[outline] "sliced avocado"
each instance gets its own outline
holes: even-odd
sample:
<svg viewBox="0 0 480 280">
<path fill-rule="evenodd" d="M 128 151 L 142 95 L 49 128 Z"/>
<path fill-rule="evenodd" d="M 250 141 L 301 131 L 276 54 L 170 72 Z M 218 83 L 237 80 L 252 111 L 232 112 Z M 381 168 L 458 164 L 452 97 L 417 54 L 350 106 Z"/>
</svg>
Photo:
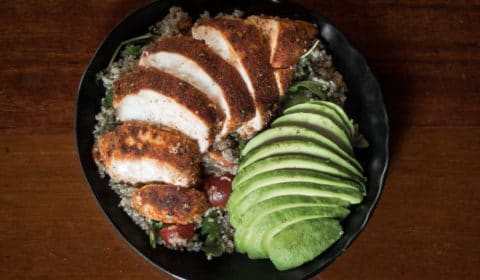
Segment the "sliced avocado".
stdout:
<svg viewBox="0 0 480 280">
<path fill-rule="evenodd" d="M 304 169 L 279 169 L 258 174 L 238 185 L 234 182 L 232 186 L 234 190 L 229 199 L 228 204 L 229 206 L 233 206 L 240 201 L 251 192 L 262 187 L 274 184 L 292 182 L 300 182 L 321 184 L 335 186 L 339 188 L 346 188 L 359 190 L 362 194 L 366 193 L 363 185 L 353 181 L 325 174 L 321 172 Z"/>
<path fill-rule="evenodd" d="M 331 108 L 336 111 L 336 112 L 342 119 L 345 125 L 354 133 L 355 133 L 355 130 L 353 122 L 348 116 L 342 107 L 332 102 L 324 101 L 312 101 L 308 103 L 314 104 L 318 104 L 330 107 Z"/>
<path fill-rule="evenodd" d="M 310 206 L 301 206 L 297 207 L 281 209 L 259 217 L 251 225 L 240 238 L 244 249 L 251 259 L 268 258 L 268 253 L 262 245 L 264 238 L 274 229 L 278 229 L 301 220 L 315 218 L 342 218 L 349 214 L 348 208 L 340 207 Z"/>
<path fill-rule="evenodd" d="M 353 176 L 362 177 L 362 170 L 359 163 L 355 160 L 350 162 L 341 157 L 330 149 L 312 142 L 301 140 L 285 140 L 263 146 L 249 152 L 242 160 L 238 168 L 238 173 L 246 167 L 259 160 L 278 155 L 285 155 L 289 154 L 294 155 L 308 155 L 330 161 L 330 164 L 338 166 L 353 174 Z"/>
<path fill-rule="evenodd" d="M 365 178 L 361 176 L 355 176 L 341 167 L 335 165 L 329 160 L 319 159 L 321 158 L 305 155 L 283 155 L 279 156 L 271 157 L 259 160 L 242 169 L 237 175 L 234 180 L 233 185 L 238 185 L 258 174 L 274 170 L 285 169 L 305 169 L 318 171 L 326 174 L 356 181 L 361 184 L 365 183 Z"/>
<path fill-rule="evenodd" d="M 280 141 L 289 139 L 294 140 L 301 140 L 313 142 L 329 148 L 340 156 L 351 162 L 356 161 L 351 155 L 346 152 L 334 142 L 320 133 L 305 127 L 295 126 L 279 126 L 281 127 L 270 128 L 262 132 L 254 137 L 244 146 L 240 152 L 242 157 L 251 151 L 259 147 L 268 145 Z"/>
<path fill-rule="evenodd" d="M 317 196 L 301 195 L 292 194 L 294 195 L 287 195 L 277 196 L 263 200 L 259 201 L 248 210 L 239 221 L 238 225 L 236 227 L 236 231 L 241 231 L 245 228 L 248 228 L 252 220 L 256 218 L 260 215 L 263 215 L 280 209 L 293 207 L 296 206 L 306 206 L 310 205 L 327 206 L 331 207 L 336 206 L 348 207 L 350 204 L 346 201 L 338 198 Z"/>
<path fill-rule="evenodd" d="M 335 186 L 301 182 L 288 182 L 286 183 L 281 183 L 264 186 L 253 191 L 244 196 L 234 204 L 228 203 L 227 208 L 230 214 L 230 221 L 232 225 L 236 227 L 241 221 L 241 220 L 247 211 L 260 201 L 279 196 L 290 195 L 306 195 L 341 199 L 351 204 L 357 204 L 361 202 L 364 196 L 357 189 L 341 188 Z"/>
<path fill-rule="evenodd" d="M 353 126 L 348 125 L 335 109 L 322 103 L 307 102 L 306 103 L 299 104 L 286 109 L 283 114 L 287 115 L 288 114 L 299 113 L 303 112 L 304 113 L 310 113 L 317 114 L 325 116 L 329 118 L 336 124 L 345 131 L 346 134 L 349 138 L 350 142 L 353 142 L 354 137 L 354 133 Z"/>
<path fill-rule="evenodd" d="M 251 227 L 257 219 L 270 213 L 283 209 L 305 206 L 309 206 L 338 207 L 348 207 L 348 202 L 339 199 L 333 198 L 299 195 L 289 195 L 285 196 L 280 196 L 261 201 L 248 210 L 242 218 L 240 223 L 236 226 L 235 237 L 235 246 L 239 252 L 244 253 L 245 251 L 243 244 L 243 237 L 246 231 L 253 228 Z"/>
<path fill-rule="evenodd" d="M 291 223 L 286 226 L 281 225 L 273 229 L 265 235 L 262 241 L 262 246 L 268 253 L 270 259 L 278 270 L 285 270 L 297 267 L 313 259 L 322 253 L 339 239 L 343 233 L 341 226 L 337 220 L 325 218 L 313 218 L 311 219 L 306 219 Z"/>
<path fill-rule="evenodd" d="M 345 131 L 334 122 L 328 117 L 322 115 L 310 113 L 293 113 L 282 116 L 278 118 L 272 123 L 271 127 L 290 126 L 296 126 L 305 127 L 313 130 L 319 133 L 324 135 L 338 145 L 349 154 L 353 155 L 353 151 L 352 144 L 350 140 Z"/>
</svg>

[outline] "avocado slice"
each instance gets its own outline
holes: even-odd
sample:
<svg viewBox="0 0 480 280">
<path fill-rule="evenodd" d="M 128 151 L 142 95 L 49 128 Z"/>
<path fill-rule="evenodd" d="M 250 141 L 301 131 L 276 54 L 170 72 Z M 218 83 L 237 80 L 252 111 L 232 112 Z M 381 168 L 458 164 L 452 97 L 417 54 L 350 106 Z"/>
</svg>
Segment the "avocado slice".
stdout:
<svg viewBox="0 0 480 280">
<path fill-rule="evenodd" d="M 269 145 L 263 146 L 249 152 L 242 160 L 238 168 L 238 173 L 246 167 L 259 160 L 277 155 L 298 154 L 308 155 L 320 158 L 325 160 L 329 160 L 332 165 L 338 166 L 357 177 L 362 177 L 362 170 L 359 163 L 355 160 L 350 162 L 336 154 L 330 149 L 312 142 L 301 140 L 286 140 L 278 142 Z"/>
<path fill-rule="evenodd" d="M 343 233 L 341 226 L 337 220 L 325 218 L 313 218 L 298 221 L 290 224 L 285 227 L 283 225 L 273 229 L 263 237 L 262 246 L 268 253 L 270 259 L 277 269 L 281 271 L 297 267 L 313 259 L 322 253 L 339 239 Z"/>
<path fill-rule="evenodd" d="M 242 158 L 251 151 L 259 147 L 268 145 L 283 140 L 301 140 L 313 142 L 329 148 L 334 152 L 345 159 L 352 162 L 356 162 L 356 160 L 349 154 L 341 148 L 334 142 L 320 133 L 305 127 L 295 126 L 281 126 L 273 128 L 270 128 L 260 133 L 248 141 L 248 143 L 241 149 L 240 154 Z"/>
<path fill-rule="evenodd" d="M 355 189 L 345 188 L 340 188 L 336 186 L 301 182 L 289 182 L 285 183 L 281 183 L 264 186 L 253 191 L 244 196 L 234 204 L 230 203 L 227 204 L 227 208 L 230 214 L 230 222 L 236 228 L 242 220 L 241 220 L 247 211 L 260 201 L 279 196 L 290 195 L 306 195 L 341 199 L 351 204 L 357 204 L 361 202 L 363 198 L 362 193 Z"/>
<path fill-rule="evenodd" d="M 330 118 L 323 115 L 316 114 L 310 113 L 293 113 L 282 116 L 278 118 L 272 123 L 271 127 L 288 126 L 292 126 L 292 125 L 309 128 L 319 133 L 324 135 L 333 141 L 344 150 L 351 155 L 353 155 L 353 151 L 352 144 L 350 140 L 345 131 L 334 122 Z"/>
<path fill-rule="evenodd" d="M 303 112 L 304 113 L 310 113 L 317 114 L 325 116 L 329 118 L 336 124 L 345 131 L 346 134 L 349 138 L 350 142 L 353 142 L 354 136 L 354 128 L 344 121 L 342 117 L 335 108 L 323 104 L 329 102 L 320 103 L 308 102 L 306 103 L 299 104 L 286 109 L 283 114 L 287 115 L 288 114 L 299 113 Z"/>
<path fill-rule="evenodd" d="M 301 206 L 297 207 L 281 209 L 261 216 L 253 222 L 241 238 L 242 247 L 251 259 L 255 259 L 268 258 L 268 253 L 262 245 L 266 236 L 265 244 L 268 245 L 272 230 L 277 230 L 277 232 L 289 225 L 302 220 L 314 218 L 342 218 L 349 214 L 348 209 L 339 206 L 337 207 L 313 206 Z M 304 234 L 315 234 L 310 232 Z"/>
<path fill-rule="evenodd" d="M 343 121 L 346 126 L 355 134 L 355 128 L 353 122 L 354 121 L 350 119 L 346 113 L 343 108 L 336 104 L 332 102 L 324 101 L 312 101 L 308 103 L 315 104 L 317 104 L 329 107 L 333 109 L 340 117 Z"/>
<path fill-rule="evenodd" d="M 363 185 L 353 181 L 333 176 L 316 171 L 304 169 L 280 169 L 266 172 L 257 175 L 249 179 L 238 185 L 237 185 L 235 180 L 232 185 L 234 190 L 229 199 L 228 204 L 229 206 L 233 206 L 240 201 L 251 192 L 262 187 L 274 184 L 292 182 L 300 182 L 322 184 L 334 186 L 341 188 L 346 188 L 359 190 L 363 194 L 365 194 L 365 190 Z"/>
<path fill-rule="evenodd" d="M 243 245 L 243 237 L 248 230 L 252 228 L 252 224 L 262 216 L 264 216 L 276 211 L 283 209 L 305 206 L 341 207 L 348 207 L 348 202 L 335 198 L 321 197 L 302 195 L 288 195 L 284 196 L 279 196 L 264 200 L 259 202 L 247 211 L 236 228 L 234 242 L 238 252 L 245 253 L 245 248 Z"/>
<path fill-rule="evenodd" d="M 340 166 L 333 165 L 330 160 L 320 159 L 321 158 L 305 155 L 283 155 L 279 156 L 271 157 L 259 160 L 242 169 L 237 175 L 233 181 L 233 185 L 237 186 L 247 180 L 258 174 L 274 170 L 283 169 L 305 169 L 318 171 L 330 175 L 335 176 L 349 180 L 353 180 L 361 184 L 365 183 L 365 178 L 362 176 L 357 176 L 353 175 Z"/>
</svg>

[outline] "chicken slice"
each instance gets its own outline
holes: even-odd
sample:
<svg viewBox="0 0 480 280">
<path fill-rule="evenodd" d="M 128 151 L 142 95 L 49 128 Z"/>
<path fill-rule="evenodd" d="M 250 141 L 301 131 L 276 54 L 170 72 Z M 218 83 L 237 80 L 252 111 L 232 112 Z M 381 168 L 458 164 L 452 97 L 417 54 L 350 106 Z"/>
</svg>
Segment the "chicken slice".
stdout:
<svg viewBox="0 0 480 280">
<path fill-rule="evenodd" d="M 287 68 L 296 64 L 301 55 L 305 53 L 311 45 L 312 41 L 317 34 L 317 28 L 312 24 L 304 21 L 287 19 L 274 18 L 263 16 L 254 16 L 247 17 L 246 21 L 255 25 L 262 33 L 269 47 L 270 52 L 270 64 L 275 68 Z"/>
<path fill-rule="evenodd" d="M 100 136 L 96 147 L 100 156 L 100 161 L 112 179 L 133 184 L 151 182 L 162 182 L 187 187 L 196 183 L 199 179 L 201 155 L 197 143 L 180 132 L 163 127 L 158 125 L 138 122 L 125 122 L 112 131 Z"/>
<path fill-rule="evenodd" d="M 165 223 L 187 224 L 200 222 L 204 213 L 209 207 L 207 200 L 204 193 L 192 188 L 183 188 L 178 186 L 165 184 L 149 184 L 138 189 L 133 193 L 132 200 L 133 205 L 140 213 L 148 218 Z"/>
<path fill-rule="evenodd" d="M 293 76 L 294 69 L 295 68 L 291 67 L 289 68 L 279 69 L 275 69 L 274 73 L 277 84 L 278 89 L 279 87 L 280 96 L 284 96 L 292 80 Z"/>
<path fill-rule="evenodd" d="M 115 83 L 113 105 L 116 110 L 117 118 L 122 121 L 134 120 L 151 122 L 156 123 L 179 130 L 191 138 L 197 140 L 200 148 L 201 153 L 209 147 L 212 142 L 214 134 L 214 130 L 217 124 L 216 119 L 218 114 L 223 119 L 223 113 L 215 111 L 216 106 L 201 92 L 187 83 L 167 73 L 154 69 L 137 69 L 139 70 L 125 74 Z"/>
<path fill-rule="evenodd" d="M 174 36 L 159 40 L 149 46 L 143 53 L 139 61 L 140 67 L 151 67 L 160 69 L 192 85 L 207 95 L 210 100 L 220 108 L 225 114 L 225 120 L 219 134 L 220 138 L 226 136 L 250 119 L 254 116 L 255 110 L 254 104 L 246 86 L 236 69 L 211 50 L 203 41 L 197 40 L 191 37 L 181 36 Z"/>
<path fill-rule="evenodd" d="M 260 130 L 269 122 L 272 112 L 276 105 L 279 99 L 279 94 L 272 68 L 269 64 L 268 51 L 265 49 L 260 32 L 253 25 L 245 23 L 244 19 L 226 18 L 220 17 L 195 24 L 191 31 L 194 38 L 203 40 L 218 54 L 236 68 L 242 77 L 255 103 L 256 109 L 255 116 L 238 130 L 242 137 L 250 137 L 256 132 Z"/>
</svg>

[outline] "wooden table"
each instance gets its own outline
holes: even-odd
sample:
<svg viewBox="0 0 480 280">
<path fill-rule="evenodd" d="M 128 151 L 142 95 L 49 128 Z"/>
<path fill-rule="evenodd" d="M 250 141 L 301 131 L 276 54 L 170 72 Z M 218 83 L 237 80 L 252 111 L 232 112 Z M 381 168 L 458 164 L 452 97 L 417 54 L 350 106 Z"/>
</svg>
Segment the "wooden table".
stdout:
<svg viewBox="0 0 480 280">
<path fill-rule="evenodd" d="M 366 57 L 382 86 L 391 119 L 391 162 L 384 192 L 373 217 L 366 229 L 346 252 L 316 279 L 480 279 L 480 171 L 480 2 L 427 0 L 417 1 L 370 0 L 366 1 L 311 1 L 301 2 L 334 21 Z M 0 194 L 0 279 L 38 278 L 65 279 L 169 279 L 166 275 L 148 263 L 125 243 L 101 213 L 81 173 L 74 144 L 73 128 L 74 112 L 77 84 L 86 65 L 103 38 L 119 20 L 148 1 L 111 0 L 107 1 L 18 1 L 2 0 L 0 4 Z"/>
</svg>

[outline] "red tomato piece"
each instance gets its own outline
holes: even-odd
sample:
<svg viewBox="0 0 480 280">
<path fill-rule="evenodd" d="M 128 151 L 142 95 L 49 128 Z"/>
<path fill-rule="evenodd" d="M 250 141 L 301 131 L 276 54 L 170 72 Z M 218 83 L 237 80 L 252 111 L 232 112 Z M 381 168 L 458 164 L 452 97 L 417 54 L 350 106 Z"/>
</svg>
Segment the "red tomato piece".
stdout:
<svg viewBox="0 0 480 280">
<path fill-rule="evenodd" d="M 222 176 L 210 176 L 205 179 L 204 184 L 204 189 L 210 204 L 217 207 L 225 208 L 228 200 L 231 194 L 232 190 L 231 183 L 232 185 L 233 175 L 224 175 Z"/>
<path fill-rule="evenodd" d="M 189 241 L 193 239 L 195 235 L 195 228 L 194 224 L 189 224 L 185 225 L 173 224 L 175 225 L 170 225 L 162 227 L 159 232 L 160 237 L 168 248 L 172 248 L 176 249 L 186 247 Z"/>
</svg>

